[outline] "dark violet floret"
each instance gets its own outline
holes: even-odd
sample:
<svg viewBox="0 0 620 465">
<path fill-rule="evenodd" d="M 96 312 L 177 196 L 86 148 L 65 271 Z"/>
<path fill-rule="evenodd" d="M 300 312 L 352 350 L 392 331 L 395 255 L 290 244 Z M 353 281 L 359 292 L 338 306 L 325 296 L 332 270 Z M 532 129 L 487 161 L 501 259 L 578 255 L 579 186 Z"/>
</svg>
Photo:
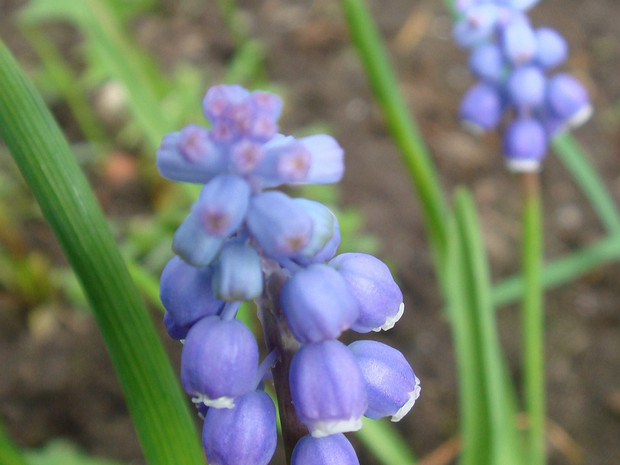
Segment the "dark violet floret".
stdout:
<svg viewBox="0 0 620 465">
<path fill-rule="evenodd" d="M 187 327 L 204 317 L 218 314 L 224 306 L 224 302 L 216 298 L 211 291 L 211 285 L 213 270 L 209 267 L 199 268 L 191 266 L 178 257 L 174 257 L 167 263 L 162 272 L 160 282 L 160 298 L 164 307 L 176 324 L 182 327 Z"/>
<path fill-rule="evenodd" d="M 504 136 L 503 148 L 507 166 L 511 171 L 538 171 L 547 149 L 547 136 L 544 128 L 540 121 L 530 118 L 521 118 L 514 121 L 509 125 Z"/>
<path fill-rule="evenodd" d="M 499 89 L 490 83 L 480 82 L 469 89 L 463 98 L 460 107 L 460 117 L 464 125 L 473 132 L 477 133 L 496 128 L 500 121 L 502 116 L 503 108 L 502 98 Z"/>
<path fill-rule="evenodd" d="M 362 417 L 367 408 L 367 395 L 362 375 L 354 357 L 346 346 L 338 341 L 331 340 L 313 344 L 304 345 L 294 356 L 291 364 L 289 377 L 292 400 L 299 420 L 308 427 L 313 437 L 322 437 L 344 432 L 360 430 L 362 423 Z"/>
<path fill-rule="evenodd" d="M 276 415 L 274 403 L 264 391 L 254 391 L 236 399 L 234 409 L 224 409 L 210 408 L 206 414 L 203 429 L 202 439 L 206 457 L 210 464 L 217 465 L 268 465 L 275 450 L 277 441 Z"/>
<path fill-rule="evenodd" d="M 314 264 L 296 273 L 287 281 L 282 289 L 280 300 L 283 313 L 292 332 L 301 343 L 308 343 L 331 339 L 337 339 L 343 331 L 349 329 L 359 316 L 359 310 L 358 305 L 345 279 L 330 266 L 319 264 Z"/>
<path fill-rule="evenodd" d="M 340 433 L 318 438 L 307 435 L 301 438 L 296 445 L 293 451 L 291 465 L 359 465 L 359 461 L 353 447 L 344 435 Z"/>
<path fill-rule="evenodd" d="M 388 267 L 381 261 L 373 256 L 362 253 L 346 253 L 337 256 L 329 262 L 329 266 L 333 267 L 344 279 L 356 301 L 359 309 L 359 315 L 352 326 L 353 330 L 363 333 L 391 329 L 403 314 L 404 309 L 403 296 L 401 290 L 394 280 Z"/>
<path fill-rule="evenodd" d="M 252 333 L 240 320 L 222 320 L 217 317 L 207 317 L 192 326 L 186 337 L 181 358 L 181 379 L 185 391 L 207 405 L 219 408 L 232 408 L 235 404 L 235 398 L 246 394 L 255 388 L 255 380 L 258 364 L 258 346 Z"/>
<path fill-rule="evenodd" d="M 367 340 L 362 340 L 351 343 L 349 348 L 355 357 L 364 379 L 368 396 L 368 408 L 364 416 L 375 419 L 389 416 L 393 422 L 397 422 L 410 411 L 420 394 L 420 383 L 409 364 L 401 352 L 383 343 Z"/>
</svg>

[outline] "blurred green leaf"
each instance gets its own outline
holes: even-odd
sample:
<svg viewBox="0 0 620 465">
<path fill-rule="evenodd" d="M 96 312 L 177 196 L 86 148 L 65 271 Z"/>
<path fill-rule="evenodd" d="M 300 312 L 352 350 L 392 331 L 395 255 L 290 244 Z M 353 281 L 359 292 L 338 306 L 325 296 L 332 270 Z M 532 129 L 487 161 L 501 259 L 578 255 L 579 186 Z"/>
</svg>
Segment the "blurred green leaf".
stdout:
<svg viewBox="0 0 620 465">
<path fill-rule="evenodd" d="M 30 450 L 24 451 L 23 455 L 28 465 L 122 465 L 121 462 L 90 456 L 82 452 L 73 444 L 65 440 L 54 440 L 49 442 L 42 448 L 38 450 Z"/>
<path fill-rule="evenodd" d="M 187 404 L 146 309 L 121 257 L 95 198 L 67 143 L 41 98 L 6 47 L 0 41 L 0 133 L 36 197 L 43 213 L 53 230 L 75 272 L 79 276 L 107 347 L 122 388 L 147 461 L 150 465 L 195 465 L 203 462 L 203 454 Z"/>
</svg>

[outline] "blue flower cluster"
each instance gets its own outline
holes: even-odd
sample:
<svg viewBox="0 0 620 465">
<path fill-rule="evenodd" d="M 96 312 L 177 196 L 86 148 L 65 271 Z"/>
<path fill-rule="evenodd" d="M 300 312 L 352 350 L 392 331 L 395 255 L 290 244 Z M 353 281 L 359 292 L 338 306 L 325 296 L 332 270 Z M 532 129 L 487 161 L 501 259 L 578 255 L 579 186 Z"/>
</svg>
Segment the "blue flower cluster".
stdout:
<svg viewBox="0 0 620 465">
<path fill-rule="evenodd" d="M 166 311 L 163 321 L 171 337 L 184 341 L 181 362 L 181 381 L 204 417 L 203 446 L 209 463 L 223 465 L 266 465 L 272 457 L 277 441 L 275 405 L 263 389 L 263 380 L 281 355 L 274 349 L 259 366 L 259 347 L 253 334 L 236 316 L 241 302 L 264 299 L 274 274 L 285 280 L 272 307 L 279 310 L 279 330 L 299 348 L 291 360 L 289 374 L 290 395 L 299 422 L 307 427 L 309 434 L 298 441 L 291 458 L 294 465 L 359 464 L 354 449 L 342 433 L 360 429 L 362 416 L 400 420 L 412 407 L 420 392 L 420 382 L 400 351 L 378 342 L 363 339 L 347 346 L 337 340 L 343 331 L 350 329 L 362 333 L 390 329 L 404 312 L 403 296 L 386 265 L 373 256 L 360 253 L 335 254 L 341 240 L 337 219 L 325 205 L 270 189 L 285 184 L 339 182 L 344 170 L 343 150 L 331 136 L 317 135 L 299 139 L 278 133 L 277 121 L 283 104 L 277 96 L 264 92 L 249 92 L 241 87 L 220 85 L 209 89 L 203 101 L 204 114 L 211 123 L 210 129 L 192 125 L 164 137 L 156 158 L 161 175 L 172 180 L 204 184 L 199 197 L 173 238 L 174 256 L 161 274 L 161 299 Z"/>
<path fill-rule="evenodd" d="M 505 110 L 511 108 L 516 116 L 507 126 L 503 141 L 503 150 L 508 168 L 514 171 L 537 171 L 546 153 L 549 139 L 560 131 L 580 125 L 588 119 L 592 111 L 588 94 L 582 85 L 568 73 L 557 73 L 549 78 L 546 73 L 564 62 L 568 53 L 567 43 L 557 31 L 545 27 L 534 29 L 525 12 L 540 0 L 456 0 L 456 7 L 460 17 L 453 28 L 453 36 L 460 46 L 471 49 L 469 65 L 472 72 L 480 81 L 468 90 L 461 103 L 460 116 L 466 126 L 476 132 L 495 129 L 501 122 Z"/>
</svg>

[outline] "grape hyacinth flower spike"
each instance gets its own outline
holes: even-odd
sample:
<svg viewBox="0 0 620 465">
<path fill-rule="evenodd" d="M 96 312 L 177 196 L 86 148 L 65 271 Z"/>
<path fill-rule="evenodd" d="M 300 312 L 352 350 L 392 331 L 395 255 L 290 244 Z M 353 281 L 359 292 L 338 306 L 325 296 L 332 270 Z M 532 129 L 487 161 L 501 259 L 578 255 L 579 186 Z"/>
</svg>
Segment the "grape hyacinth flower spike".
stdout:
<svg viewBox="0 0 620 465">
<path fill-rule="evenodd" d="M 469 66 L 472 72 L 479 80 L 464 95 L 460 108 L 460 117 L 464 127 L 477 134 L 496 129 L 502 122 L 507 111 L 512 115 L 514 120 L 507 122 L 503 137 L 503 153 L 507 168 L 515 172 L 535 172 L 539 171 L 550 141 L 554 136 L 566 130 L 583 124 L 591 116 L 592 108 L 587 91 L 578 80 L 566 73 L 548 74 L 565 62 L 568 54 L 568 45 L 560 33 L 548 27 L 534 29 L 526 13 L 538 0 L 458 0 L 455 5 L 460 17 L 454 25 L 453 36 L 458 45 L 471 51 Z"/>
<path fill-rule="evenodd" d="M 292 198 L 274 188 L 287 184 L 339 182 L 344 172 L 343 151 L 334 138 L 323 134 L 298 139 L 278 132 L 277 121 L 283 104 L 276 95 L 260 91 L 251 92 L 239 86 L 220 85 L 210 88 L 202 102 L 204 115 L 210 122 L 209 130 L 194 124 L 165 136 L 156 157 L 161 175 L 172 180 L 203 185 L 200 195 L 173 237 L 172 249 L 176 254 L 161 272 L 161 301 L 166 310 L 164 324 L 171 337 L 184 342 L 181 358 L 181 378 L 184 389 L 192 398 L 203 421 L 203 447 L 211 464 L 267 465 L 275 451 L 277 436 L 274 404 L 263 388 L 273 380 L 279 405 L 283 436 L 289 462 L 299 465 L 359 464 L 355 452 L 342 433 L 360 429 L 363 415 L 402 417 L 419 395 L 419 382 L 400 352 L 383 345 L 374 362 L 381 367 L 391 366 L 385 374 L 393 385 L 382 398 L 380 372 L 368 368 L 369 354 L 338 342 L 339 335 L 350 329 L 362 332 L 389 330 L 404 313 L 403 295 L 386 265 L 371 255 L 351 253 L 336 255 L 341 235 L 337 219 L 325 205 L 309 199 Z M 260 349 L 255 336 L 236 316 L 242 302 L 256 303 L 268 354 L 259 366 Z"/>
</svg>

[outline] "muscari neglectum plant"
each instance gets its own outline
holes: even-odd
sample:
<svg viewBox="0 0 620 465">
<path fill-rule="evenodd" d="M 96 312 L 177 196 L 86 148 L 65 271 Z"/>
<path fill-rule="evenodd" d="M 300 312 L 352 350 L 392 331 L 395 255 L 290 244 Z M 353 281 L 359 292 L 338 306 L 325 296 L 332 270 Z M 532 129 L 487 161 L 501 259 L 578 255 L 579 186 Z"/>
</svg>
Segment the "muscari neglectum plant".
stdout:
<svg viewBox="0 0 620 465">
<path fill-rule="evenodd" d="M 338 221 L 326 207 L 312 200 L 291 198 L 275 188 L 286 185 L 337 183 L 344 169 L 342 149 L 332 137 L 320 135 L 296 139 L 276 132 L 282 102 L 275 95 L 234 86 L 213 86 L 203 101 L 203 113 L 210 122 L 209 130 L 193 124 L 163 137 L 156 162 L 164 178 L 203 186 L 199 196 L 173 238 L 174 257 L 161 274 L 161 300 L 166 310 L 163 321 L 171 337 L 184 341 L 181 359 L 181 381 L 203 420 L 203 452 L 194 437 L 191 420 L 149 319 L 109 234 L 94 199 L 68 147 L 42 103 L 3 45 L 0 49 L 0 133 L 18 163 L 83 284 L 117 372 L 148 464 L 201 464 L 204 454 L 211 464 L 268 463 L 276 446 L 277 430 L 280 425 L 289 464 L 358 464 L 356 453 L 343 433 L 360 429 L 361 417 L 401 419 L 419 395 L 420 383 L 402 354 L 391 346 L 362 339 L 346 346 L 337 340 L 346 329 L 361 333 L 389 329 L 403 313 L 403 297 L 385 264 L 370 255 L 351 253 L 336 255 L 339 241 Z M 618 214 L 598 178 L 564 130 L 582 123 L 592 110 L 582 85 L 568 74 L 556 71 L 568 54 L 566 41 L 554 29 L 534 27 L 526 15 L 535 0 L 446 0 L 455 16 L 454 36 L 459 45 L 471 50 L 470 67 L 479 82 L 464 96 L 460 116 L 467 127 L 486 131 L 505 125 L 503 153 L 508 167 L 520 173 L 524 190 L 522 274 L 492 288 L 472 199 L 461 189 L 451 209 L 444 200 L 438 177 L 414 120 L 410 118 L 372 19 L 361 0 L 342 0 L 347 21 L 388 127 L 403 155 L 420 202 L 454 339 L 461 397 L 460 464 L 537 465 L 545 463 L 545 421 L 542 286 L 561 284 L 617 256 Z M 550 264 L 543 274 L 538 169 L 551 143 L 610 229 L 610 237 L 590 249 Z M 121 82 L 133 90 L 127 94 L 152 148 L 168 129 L 157 111 L 157 97 L 149 93 L 148 74 L 132 56 L 103 1 L 87 0 L 89 14 L 76 16 Z M 526 434 L 521 442 L 515 422 L 519 404 L 502 356 L 494 321 L 494 305 L 523 299 L 523 385 Z M 383 423 L 367 423 L 359 436 L 384 465 L 416 463 L 411 454 L 390 454 L 391 449 L 406 449 Z M 241 302 L 255 301 L 266 347 L 260 350 L 254 334 L 236 316 Z M 7 445 L 0 431 L 0 462 L 23 465 L 17 450 Z M 145 291 L 145 272 L 134 264 L 131 269 Z M 275 404 L 268 395 L 274 386 L 282 425 L 277 424 Z"/>
<path fill-rule="evenodd" d="M 317 202 L 301 198 L 294 199 L 273 188 L 287 184 L 314 183 L 325 184 L 339 181 L 344 171 L 343 150 L 331 136 L 317 135 L 299 139 L 276 132 L 282 103 L 278 96 L 260 91 L 250 92 L 239 86 L 212 86 L 203 99 L 203 112 L 212 125 L 207 129 L 192 125 L 165 136 L 156 157 L 160 173 L 171 180 L 203 184 L 201 194 L 175 235 L 172 248 L 178 255 L 168 262 L 161 275 L 161 298 L 166 311 L 164 321 L 171 337 L 182 340 L 181 377 L 185 391 L 192 396 L 204 421 L 202 442 L 207 459 L 214 465 L 267 465 L 275 451 L 277 435 L 275 406 L 264 390 L 266 376 L 273 379 L 279 403 L 284 444 L 292 464 L 359 464 L 355 451 L 342 433 L 360 430 L 363 416 L 399 420 L 410 410 L 420 393 L 420 382 L 400 351 L 373 340 L 358 340 L 347 347 L 337 340 L 348 329 L 361 333 L 391 329 L 404 312 L 403 296 L 386 265 L 371 255 L 359 253 L 336 254 L 340 239 L 338 221 L 328 208 Z M 253 333 L 235 317 L 241 302 L 255 301 L 263 328 L 268 354 L 259 366 L 259 350 Z"/>
</svg>

